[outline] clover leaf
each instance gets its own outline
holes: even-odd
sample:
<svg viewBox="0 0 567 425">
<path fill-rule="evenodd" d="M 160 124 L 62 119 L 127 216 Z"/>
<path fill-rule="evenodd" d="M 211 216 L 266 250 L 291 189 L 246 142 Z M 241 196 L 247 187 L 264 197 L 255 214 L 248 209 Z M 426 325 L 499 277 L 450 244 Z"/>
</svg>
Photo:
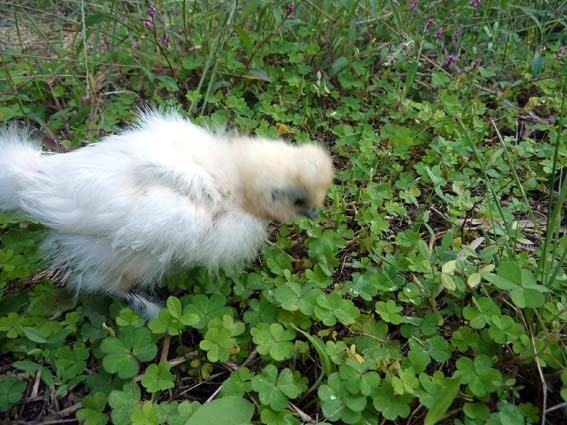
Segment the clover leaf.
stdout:
<svg viewBox="0 0 567 425">
<path fill-rule="evenodd" d="M 269 324 L 261 323 L 256 327 L 252 328 L 250 332 L 253 338 L 253 342 L 257 345 L 257 352 L 263 355 L 269 354 L 275 361 L 281 361 L 292 357 L 294 353 L 294 343 L 292 342 L 296 336 L 296 332 L 292 329 L 284 329 L 282 325 L 278 323 Z"/>
<path fill-rule="evenodd" d="M 188 305 L 183 309 L 180 301 L 177 297 L 169 296 L 166 303 L 166 308 L 161 310 L 157 318 L 156 318 L 149 323 L 149 327 L 154 333 L 163 334 L 167 333 L 173 336 L 178 335 L 188 326 L 195 326 L 199 324 L 202 318 L 195 313 L 191 309 Z"/>
<path fill-rule="evenodd" d="M 236 321 L 230 316 L 226 315 L 221 320 L 217 318 L 210 321 L 204 339 L 200 343 L 200 348 L 206 351 L 208 360 L 212 362 L 223 361 L 227 361 L 230 355 L 238 353 L 240 349 L 234 337 L 244 333 L 245 327 L 242 322 Z"/>
<path fill-rule="evenodd" d="M 130 382 L 123 385 L 122 390 L 113 390 L 108 397 L 108 403 L 112 409 L 111 417 L 113 425 L 125 425 L 130 424 L 130 418 L 132 413 L 139 404 L 141 396 L 141 392 L 137 384 L 133 382 Z"/>
<path fill-rule="evenodd" d="M 104 411 L 106 404 L 106 395 L 101 392 L 97 392 L 92 395 L 87 396 L 82 399 L 82 408 L 77 411 L 76 417 L 86 425 L 104 425 L 108 422 L 108 418 Z"/>
<path fill-rule="evenodd" d="M 25 390 L 27 386 L 25 382 L 20 381 L 12 376 L 0 376 L 0 412 L 7 411 L 10 407 L 21 399 Z"/>
<path fill-rule="evenodd" d="M 170 373 L 170 363 L 163 361 L 158 364 L 151 364 L 145 371 L 141 381 L 142 385 L 146 388 L 148 392 L 153 393 L 175 387 L 174 382 L 176 376 Z"/>
<path fill-rule="evenodd" d="M 344 299 L 340 294 L 335 292 L 328 295 L 322 294 L 317 297 L 317 304 L 314 309 L 314 315 L 327 326 L 333 326 L 338 321 L 346 325 L 349 325 L 355 322 L 356 318 L 360 315 L 360 311 L 354 305 L 352 301 Z"/>
<path fill-rule="evenodd" d="M 388 300 L 387 302 L 380 301 L 376 302 L 375 306 L 375 310 L 385 322 L 391 323 L 397 325 L 401 323 L 402 319 L 402 315 L 400 314 L 403 310 L 403 307 L 397 306 L 396 302 L 392 300 Z"/>
<path fill-rule="evenodd" d="M 338 371 L 329 376 L 326 384 L 319 385 L 318 394 L 323 412 L 328 419 L 332 421 L 339 421 L 349 424 L 354 424 L 359 422 L 368 400 L 367 397 L 357 393 L 353 394 L 348 391 L 345 385 L 345 381 L 341 377 Z"/>
<path fill-rule="evenodd" d="M 258 393 L 261 403 L 265 405 L 269 405 L 274 411 L 281 411 L 285 410 L 289 399 L 293 399 L 299 396 L 307 387 L 307 379 L 303 377 L 297 372 L 293 372 L 288 368 L 283 369 L 279 374 L 275 365 L 268 365 L 262 371 L 260 375 L 256 375 L 252 380 L 252 389 Z"/>
<path fill-rule="evenodd" d="M 195 317 L 199 318 L 198 322 L 190 325 L 193 327 L 200 330 L 205 328 L 210 320 L 215 318 L 222 319 L 222 317 L 226 315 L 233 316 L 233 309 L 226 306 L 226 298 L 218 294 L 214 294 L 209 298 L 204 295 L 196 295 L 189 298 L 189 302 L 183 310 L 183 314 L 187 319 Z"/>
<path fill-rule="evenodd" d="M 139 370 L 139 361 L 149 361 L 153 359 L 157 352 L 157 346 L 152 342 L 150 332 L 145 328 L 124 327 L 119 332 L 118 337 L 108 337 L 104 339 L 100 346 L 101 350 L 106 355 L 103 359 L 103 366 L 106 371 L 113 374 L 117 374 L 120 378 L 125 379 L 131 378 L 137 374 Z"/>
<path fill-rule="evenodd" d="M 386 379 L 380 387 L 375 392 L 373 398 L 373 405 L 375 409 L 382 413 L 385 419 L 392 420 L 392 421 L 399 417 L 403 418 L 407 418 L 411 412 L 410 404 L 413 397 L 412 394 L 407 393 L 399 395 L 395 394 L 391 379 Z"/>
<path fill-rule="evenodd" d="M 158 414 L 158 407 L 150 401 L 145 401 L 142 405 L 138 405 L 134 408 L 130 417 L 132 425 L 160 425 L 160 420 Z"/>
<path fill-rule="evenodd" d="M 473 360 L 467 357 L 462 357 L 457 360 L 456 365 L 457 369 L 454 374 L 455 378 L 460 380 L 461 383 L 467 384 L 471 392 L 478 397 L 482 397 L 495 391 L 501 386 L 503 381 L 501 372 L 496 369 L 492 368 L 492 362 L 488 356 L 482 354 L 477 356 Z"/>
</svg>

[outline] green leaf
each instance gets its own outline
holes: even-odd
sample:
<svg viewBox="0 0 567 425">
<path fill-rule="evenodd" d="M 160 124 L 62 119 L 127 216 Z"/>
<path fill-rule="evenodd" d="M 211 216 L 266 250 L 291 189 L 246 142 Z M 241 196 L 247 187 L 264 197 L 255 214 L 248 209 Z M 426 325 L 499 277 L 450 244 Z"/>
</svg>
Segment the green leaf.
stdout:
<svg viewBox="0 0 567 425">
<path fill-rule="evenodd" d="M 410 415 L 410 403 L 413 397 L 411 394 L 395 395 L 391 380 L 388 379 L 383 381 L 383 385 L 376 390 L 373 397 L 373 406 L 387 419 L 392 421 L 399 417 L 406 418 Z"/>
<path fill-rule="evenodd" d="M 107 415 L 103 413 L 106 405 L 106 395 L 101 392 L 97 392 L 92 395 L 87 396 L 82 399 L 82 404 L 83 408 L 77 411 L 76 417 L 86 425 L 105 425 L 108 421 Z"/>
<path fill-rule="evenodd" d="M 125 308 L 120 311 L 119 315 L 116 319 L 117 326 L 124 327 L 129 326 L 136 327 L 140 327 L 144 325 L 144 319 L 142 318 L 140 313 L 129 308 Z"/>
<path fill-rule="evenodd" d="M 246 30 L 241 27 L 235 24 L 234 29 L 236 32 L 238 37 L 246 49 L 248 54 L 250 54 L 251 53 L 253 48 L 253 44 L 251 39 Z"/>
<path fill-rule="evenodd" d="M 186 425 L 201 425 L 205 424 L 226 425 L 242 425 L 249 424 L 254 414 L 254 405 L 246 399 L 233 396 L 229 396 L 206 403 L 196 410 L 186 423 Z"/>
<path fill-rule="evenodd" d="M 209 326 L 204 338 L 199 344 L 200 348 L 206 351 L 208 360 L 212 362 L 223 361 L 227 361 L 230 355 L 238 353 L 240 349 L 234 337 L 243 333 L 245 329 L 244 323 L 238 321 L 234 321 L 231 316 L 225 315 L 222 320 L 218 319 L 214 319 L 209 322 Z"/>
<path fill-rule="evenodd" d="M 376 302 L 375 306 L 375 310 L 385 322 L 391 323 L 397 325 L 401 323 L 402 319 L 402 315 L 400 314 L 403 310 L 402 306 L 398 306 L 394 300 L 389 300 L 386 302 L 380 301 Z"/>
<path fill-rule="evenodd" d="M 13 377 L 3 375 L 5 376 L 0 376 L 0 412 L 5 412 L 13 405 L 17 402 L 22 399 L 23 394 L 27 386 L 25 382 L 20 381 Z"/>
<path fill-rule="evenodd" d="M 437 396 L 433 405 L 429 410 L 424 420 L 424 425 L 432 425 L 437 423 L 447 411 L 458 394 L 460 383 L 456 380 L 445 380 L 443 389 L 437 393 Z"/>
<path fill-rule="evenodd" d="M 411 87 L 412 86 L 414 81 L 415 81 L 416 74 L 419 66 L 419 62 L 414 60 L 410 62 L 405 80 L 404 89 L 404 93 L 408 93 L 408 91 Z"/>
<path fill-rule="evenodd" d="M 442 285 L 448 290 L 451 291 L 455 291 L 456 289 L 456 284 L 453 278 L 448 274 L 442 273 L 441 276 L 441 281 Z"/>
<path fill-rule="evenodd" d="M 85 17 L 85 23 L 86 27 L 90 27 L 91 26 L 96 25 L 105 21 L 108 19 L 108 16 L 104 14 L 93 14 Z"/>
<path fill-rule="evenodd" d="M 167 423 L 167 425 L 186 425 L 188 418 L 202 405 L 198 402 L 192 402 L 184 401 L 178 404 L 174 402 L 169 403 L 163 402 L 158 405 L 158 416 L 160 420 L 160 423 Z"/>
<path fill-rule="evenodd" d="M 12 364 L 12 366 L 18 369 L 22 370 L 26 372 L 36 372 L 36 371 L 41 369 L 42 367 L 41 365 L 35 362 L 27 360 L 22 360 L 24 361 L 17 361 Z"/>
<path fill-rule="evenodd" d="M 141 381 L 142 385 L 146 388 L 148 392 L 153 393 L 175 387 L 174 381 L 176 376 L 170 373 L 170 366 L 169 362 L 163 361 L 158 364 L 151 364 L 145 371 Z"/>
<path fill-rule="evenodd" d="M 292 399 L 297 397 L 306 389 L 307 379 L 302 377 L 298 372 L 293 372 L 288 368 L 283 369 L 279 374 L 275 365 L 268 365 L 262 371 L 260 375 L 256 375 L 252 380 L 252 389 L 258 393 L 261 403 L 269 406 L 276 411 L 282 411 L 287 408 L 288 398 Z"/>
<path fill-rule="evenodd" d="M 65 381 L 75 377 L 83 373 L 86 366 L 86 361 L 89 357 L 89 352 L 84 343 L 76 343 L 72 348 L 65 346 L 60 348 L 54 352 L 55 362 L 57 369 L 63 371 L 62 376 Z"/>
<path fill-rule="evenodd" d="M 536 51 L 533 56 L 531 60 L 531 67 L 532 73 L 534 77 L 538 77 L 541 73 L 543 69 L 544 65 L 543 63 L 543 59 L 539 51 Z"/>
<path fill-rule="evenodd" d="M 158 412 L 158 407 L 149 401 L 145 401 L 141 406 L 137 405 L 132 412 L 131 417 L 132 425 L 159 425 L 160 423 Z"/>
<path fill-rule="evenodd" d="M 342 56 L 339 56 L 333 63 L 329 71 L 329 76 L 332 77 L 339 73 L 343 68 L 347 67 L 350 63 L 350 62 L 346 57 Z"/>
<path fill-rule="evenodd" d="M 333 370 L 332 362 L 328 354 L 327 354 L 325 346 L 321 340 L 321 339 L 316 336 L 311 335 L 295 326 L 294 325 L 295 330 L 299 332 L 305 336 L 318 353 L 321 364 L 322 371 L 327 375 L 330 375 Z"/>
<path fill-rule="evenodd" d="M 515 305 L 520 308 L 538 308 L 542 307 L 545 303 L 545 296 L 539 291 L 530 289 L 522 288 L 516 288 L 510 292 L 510 296 Z"/>
<path fill-rule="evenodd" d="M 122 390 L 113 390 L 108 397 L 108 402 L 112 409 L 111 417 L 113 425 L 125 425 L 130 424 L 130 417 L 135 408 L 139 406 L 139 402 L 141 397 L 141 392 L 137 384 L 133 382 L 131 382 L 124 385 Z"/>
<path fill-rule="evenodd" d="M 151 340 L 151 333 L 145 328 L 139 328 L 125 327 L 120 330 L 118 337 L 107 337 L 101 344 L 101 351 L 106 354 L 103 360 L 103 366 L 106 371 L 110 373 L 117 373 L 120 378 L 125 379 L 131 378 L 137 374 L 139 370 L 138 361 L 148 361 L 153 359 L 157 352 L 157 347 Z"/>
<path fill-rule="evenodd" d="M 29 327 L 24 327 L 23 330 L 26 337 L 33 342 L 41 344 L 44 344 L 48 342 L 48 341 L 42 334 L 38 329 Z"/>
<path fill-rule="evenodd" d="M 253 338 L 253 342 L 257 345 L 258 352 L 263 355 L 269 354 L 274 360 L 279 361 L 292 358 L 294 351 L 294 344 L 292 341 L 296 338 L 296 333 L 291 329 L 284 329 L 283 326 L 278 323 L 267 324 L 265 323 L 260 323 L 257 327 L 252 328 L 250 332 Z"/>
</svg>

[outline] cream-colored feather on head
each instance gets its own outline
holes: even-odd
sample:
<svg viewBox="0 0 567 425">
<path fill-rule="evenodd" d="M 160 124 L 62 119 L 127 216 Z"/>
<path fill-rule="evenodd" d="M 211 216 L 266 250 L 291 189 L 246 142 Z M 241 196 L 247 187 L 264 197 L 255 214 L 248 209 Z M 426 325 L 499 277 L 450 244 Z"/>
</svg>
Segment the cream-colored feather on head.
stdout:
<svg viewBox="0 0 567 425">
<path fill-rule="evenodd" d="M 242 206 L 245 211 L 260 218 L 280 222 L 292 221 L 301 215 L 312 214 L 323 205 L 326 195 L 334 177 L 334 171 L 331 158 L 327 152 L 316 144 L 292 145 L 280 140 L 239 138 L 232 141 L 234 158 L 238 165 L 240 179 L 237 189 L 243 202 Z"/>
</svg>

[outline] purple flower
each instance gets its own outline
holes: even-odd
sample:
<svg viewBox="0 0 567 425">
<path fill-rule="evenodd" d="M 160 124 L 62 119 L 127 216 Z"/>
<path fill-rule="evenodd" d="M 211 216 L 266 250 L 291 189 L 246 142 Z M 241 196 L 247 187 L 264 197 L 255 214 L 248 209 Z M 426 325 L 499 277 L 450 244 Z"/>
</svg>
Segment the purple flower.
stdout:
<svg viewBox="0 0 567 425">
<path fill-rule="evenodd" d="M 163 40 L 164 47 L 167 49 L 168 48 L 170 44 L 170 40 L 168 36 L 166 35 L 164 35 Z"/>
<path fill-rule="evenodd" d="M 144 25 L 147 29 L 151 29 L 152 25 L 152 22 L 150 20 L 146 20 L 144 21 Z"/>
<path fill-rule="evenodd" d="M 443 26 L 441 26 L 437 29 L 435 37 L 437 39 L 441 39 L 443 36 Z"/>
<path fill-rule="evenodd" d="M 447 62 L 446 61 L 445 67 L 449 67 L 453 64 L 455 63 L 456 59 L 456 55 L 452 53 L 448 55 Z"/>
<path fill-rule="evenodd" d="M 288 6 L 288 12 L 287 19 L 291 19 L 296 7 L 295 3 L 293 2 L 291 2 Z"/>
<path fill-rule="evenodd" d="M 424 32 L 428 32 L 431 27 L 435 24 L 435 20 L 433 18 L 429 18 L 431 19 L 428 19 L 425 25 L 425 27 Z"/>
<path fill-rule="evenodd" d="M 565 47 L 564 46 L 560 46 L 558 51 L 557 54 L 557 59 L 561 59 L 563 56 L 565 51 Z"/>
<path fill-rule="evenodd" d="M 462 33 L 462 30 L 460 26 L 458 26 L 453 35 L 453 41 L 458 41 Z"/>
<path fill-rule="evenodd" d="M 480 4 L 480 0 L 473 0 L 469 2 L 469 6 L 474 7 L 478 6 Z"/>
<path fill-rule="evenodd" d="M 420 2 L 420 0 L 413 0 L 410 2 L 409 9 L 410 11 L 414 11 L 418 6 Z"/>
<path fill-rule="evenodd" d="M 475 69 L 479 67 L 482 62 L 481 58 L 477 58 L 474 63 L 473 65 L 473 69 Z"/>
<path fill-rule="evenodd" d="M 153 15 L 155 14 L 157 10 L 155 6 L 150 6 L 147 11 L 149 15 Z"/>
</svg>

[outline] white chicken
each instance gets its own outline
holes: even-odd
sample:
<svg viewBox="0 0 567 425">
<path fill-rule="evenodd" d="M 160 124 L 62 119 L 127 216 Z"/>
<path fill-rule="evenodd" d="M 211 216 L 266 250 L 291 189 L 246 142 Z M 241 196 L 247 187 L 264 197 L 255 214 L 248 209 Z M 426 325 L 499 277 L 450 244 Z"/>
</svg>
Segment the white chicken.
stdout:
<svg viewBox="0 0 567 425">
<path fill-rule="evenodd" d="M 161 305 L 136 292 L 135 287 L 149 293 L 157 286 L 165 273 L 173 267 L 204 266 L 214 270 L 227 265 L 252 259 L 264 241 L 269 221 L 286 222 L 300 215 L 314 216 L 323 202 L 334 175 L 331 158 L 321 147 L 311 144 L 296 146 L 277 140 L 214 134 L 193 124 L 176 113 L 145 112 L 141 114 L 138 125 L 69 153 L 53 154 L 42 152 L 39 144 L 29 140 L 29 136 L 10 127 L 0 132 L 0 210 L 21 210 L 51 230 L 42 246 L 56 270 L 70 271 L 70 284 L 78 291 L 103 291 L 126 299 L 148 319 L 158 315 Z"/>
</svg>

